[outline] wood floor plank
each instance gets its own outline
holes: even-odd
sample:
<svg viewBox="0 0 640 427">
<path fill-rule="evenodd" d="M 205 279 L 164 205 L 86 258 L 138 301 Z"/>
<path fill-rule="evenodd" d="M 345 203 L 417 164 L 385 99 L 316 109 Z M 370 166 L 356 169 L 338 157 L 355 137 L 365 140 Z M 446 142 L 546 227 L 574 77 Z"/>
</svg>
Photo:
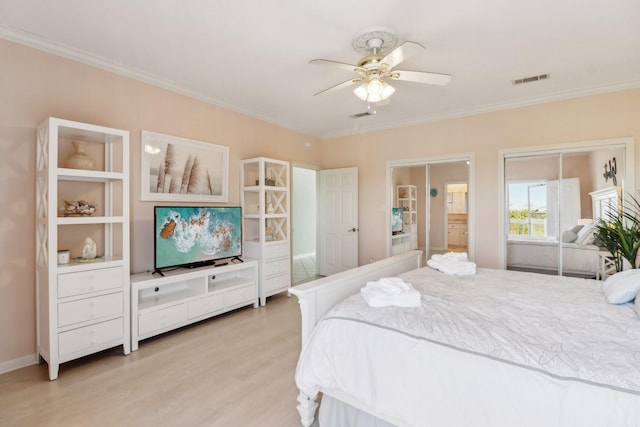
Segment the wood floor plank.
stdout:
<svg viewBox="0 0 640 427">
<path fill-rule="evenodd" d="M 48 381 L 46 364 L 29 366 L 0 376 L 0 426 L 193 426 L 232 427 L 239 426 L 283 427 L 300 425 L 296 405 L 297 390 L 294 381 L 294 373 L 300 349 L 300 316 L 297 299 L 283 294 L 270 298 L 266 307 L 241 309 L 179 330 L 143 341 L 136 352 L 123 356 L 120 347 L 61 365 L 59 378 L 55 381 Z"/>
</svg>

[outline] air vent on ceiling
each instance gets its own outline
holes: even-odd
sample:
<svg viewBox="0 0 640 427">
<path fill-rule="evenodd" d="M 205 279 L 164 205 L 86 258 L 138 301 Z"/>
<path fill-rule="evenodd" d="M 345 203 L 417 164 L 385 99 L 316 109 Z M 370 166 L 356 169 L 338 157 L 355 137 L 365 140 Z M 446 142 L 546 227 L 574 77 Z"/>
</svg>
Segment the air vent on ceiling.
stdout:
<svg viewBox="0 0 640 427">
<path fill-rule="evenodd" d="M 542 74 L 523 78 L 514 80 L 512 82 L 513 85 L 519 85 L 527 83 L 536 82 L 536 81 L 545 80 L 550 78 L 550 74 L 546 73 L 548 74 Z"/>
<path fill-rule="evenodd" d="M 373 115 L 374 113 L 368 111 L 366 112 L 350 115 L 349 117 L 353 119 L 356 119 L 364 117 Z"/>
</svg>

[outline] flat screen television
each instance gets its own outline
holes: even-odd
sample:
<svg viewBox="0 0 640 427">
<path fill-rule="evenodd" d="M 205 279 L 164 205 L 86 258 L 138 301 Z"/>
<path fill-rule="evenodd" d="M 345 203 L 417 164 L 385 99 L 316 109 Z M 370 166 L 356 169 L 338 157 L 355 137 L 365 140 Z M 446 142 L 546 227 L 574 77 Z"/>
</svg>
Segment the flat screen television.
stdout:
<svg viewBox="0 0 640 427">
<path fill-rule="evenodd" d="M 154 271 L 162 274 L 161 270 L 174 267 L 187 267 L 191 268 L 207 265 L 215 265 L 218 260 L 233 258 L 239 259 L 242 254 L 242 226 L 241 222 L 242 214 L 241 207 L 226 207 L 154 206 Z"/>
<path fill-rule="evenodd" d="M 391 223 L 391 228 L 392 234 L 397 234 L 402 232 L 403 228 L 403 208 L 392 208 Z"/>
</svg>

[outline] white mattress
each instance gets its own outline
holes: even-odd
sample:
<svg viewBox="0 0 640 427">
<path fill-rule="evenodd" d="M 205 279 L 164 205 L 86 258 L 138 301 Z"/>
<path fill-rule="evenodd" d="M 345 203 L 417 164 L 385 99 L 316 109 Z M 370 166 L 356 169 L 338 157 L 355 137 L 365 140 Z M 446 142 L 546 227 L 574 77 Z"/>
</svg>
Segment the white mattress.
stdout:
<svg viewBox="0 0 640 427">
<path fill-rule="evenodd" d="M 399 426 L 440 425 L 517 426 L 640 426 L 640 319 L 630 304 L 615 306 L 607 304 L 597 281 L 496 270 L 479 269 L 474 277 L 452 277 L 426 268 L 405 274 L 404 278 L 422 292 L 422 308 L 370 308 L 359 295 L 354 295 L 331 310 L 318 325 L 301 354 L 296 375 L 298 388 L 309 395 L 321 391 Z"/>
</svg>

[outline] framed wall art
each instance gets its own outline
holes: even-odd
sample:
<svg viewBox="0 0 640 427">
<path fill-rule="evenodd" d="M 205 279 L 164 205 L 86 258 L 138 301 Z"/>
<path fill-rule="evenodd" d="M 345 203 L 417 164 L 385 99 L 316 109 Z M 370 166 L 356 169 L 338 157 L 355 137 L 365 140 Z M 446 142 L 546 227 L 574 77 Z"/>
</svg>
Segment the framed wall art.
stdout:
<svg viewBox="0 0 640 427">
<path fill-rule="evenodd" d="M 228 202 L 228 164 L 229 148 L 224 146 L 156 133 L 143 130 L 141 134 L 141 200 L 146 201 L 205 202 Z"/>
</svg>

